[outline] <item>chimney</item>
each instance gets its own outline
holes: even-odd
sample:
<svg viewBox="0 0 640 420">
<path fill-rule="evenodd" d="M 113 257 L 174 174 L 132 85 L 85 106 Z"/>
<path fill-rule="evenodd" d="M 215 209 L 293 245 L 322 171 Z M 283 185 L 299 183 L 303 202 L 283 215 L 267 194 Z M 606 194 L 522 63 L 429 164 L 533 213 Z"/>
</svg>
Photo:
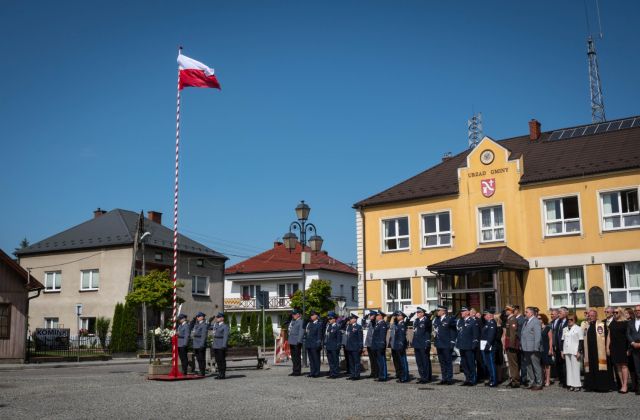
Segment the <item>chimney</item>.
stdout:
<svg viewBox="0 0 640 420">
<path fill-rule="evenodd" d="M 274 248 L 278 248 L 277 247 L 282 245 L 284 243 L 279 241 L 274 241 Z"/>
<path fill-rule="evenodd" d="M 450 152 L 446 152 L 442 157 L 442 162 L 444 162 L 450 159 L 451 159 L 452 155 L 452 153 Z"/>
<path fill-rule="evenodd" d="M 535 119 L 531 119 L 529 122 L 529 134 L 530 140 L 534 141 L 539 139 L 541 135 L 541 123 Z"/>
<path fill-rule="evenodd" d="M 107 211 L 102 209 L 98 207 L 93 213 L 94 217 L 94 219 L 99 217 L 106 213 L 107 213 Z"/>
<path fill-rule="evenodd" d="M 148 211 L 148 219 L 149 219 L 154 222 L 160 224 L 162 224 L 162 214 L 161 212 L 153 211 Z"/>
</svg>

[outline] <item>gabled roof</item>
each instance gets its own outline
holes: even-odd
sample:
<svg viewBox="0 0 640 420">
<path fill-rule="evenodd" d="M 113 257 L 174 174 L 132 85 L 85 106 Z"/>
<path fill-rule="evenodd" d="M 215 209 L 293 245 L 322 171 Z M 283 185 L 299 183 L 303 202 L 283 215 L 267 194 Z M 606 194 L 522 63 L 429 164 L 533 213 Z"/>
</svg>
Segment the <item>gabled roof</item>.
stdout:
<svg viewBox="0 0 640 420">
<path fill-rule="evenodd" d="M 500 247 L 480 248 L 471 253 L 430 265 L 426 268 L 433 272 L 441 274 L 450 274 L 472 270 L 487 269 L 506 269 L 529 270 L 529 265 L 528 261 L 511 249 L 505 246 Z"/>
<path fill-rule="evenodd" d="M 0 262 L 4 263 L 11 269 L 20 277 L 24 279 L 25 286 L 28 291 L 35 290 L 44 289 L 45 286 L 43 285 L 8 255 L 0 249 Z"/>
<path fill-rule="evenodd" d="M 139 214 L 128 210 L 114 209 L 98 217 L 93 218 L 78 225 L 28 246 L 18 251 L 17 255 L 21 257 L 34 254 L 118 246 L 132 245 L 135 241 L 139 218 Z M 145 231 L 151 232 L 151 236 L 146 241 L 146 245 L 173 250 L 173 230 L 144 217 Z M 179 251 L 211 257 L 228 259 L 223 255 L 179 233 L 178 240 L 178 247 Z"/>
<path fill-rule="evenodd" d="M 295 250 L 291 252 L 280 242 L 275 242 L 274 247 L 262 253 L 229 267 L 225 271 L 225 275 L 236 274 L 299 271 L 301 270 L 301 258 L 302 246 L 298 243 Z M 308 247 L 304 250 L 311 253 L 311 263 L 306 265 L 306 270 L 324 270 L 357 275 L 357 270 L 350 266 L 330 256 L 325 252 L 313 253 Z"/>
<path fill-rule="evenodd" d="M 496 142 L 510 151 L 510 159 L 517 159 L 524 154 L 524 171 L 519 183 L 523 185 L 546 181 L 634 169 L 640 169 L 640 127 L 635 127 L 559 140 L 550 140 L 553 131 L 542 132 L 540 139 L 534 141 L 530 140 L 528 135 L 501 140 Z M 419 174 L 375 195 L 354 204 L 354 208 L 411 200 L 458 194 L 458 168 L 466 166 L 466 158 L 472 150 L 466 150 L 455 156 L 451 157 Z M 606 122 L 613 125 L 623 121 L 640 118 L 640 116 Z M 575 127 L 563 129 L 569 131 Z"/>
</svg>

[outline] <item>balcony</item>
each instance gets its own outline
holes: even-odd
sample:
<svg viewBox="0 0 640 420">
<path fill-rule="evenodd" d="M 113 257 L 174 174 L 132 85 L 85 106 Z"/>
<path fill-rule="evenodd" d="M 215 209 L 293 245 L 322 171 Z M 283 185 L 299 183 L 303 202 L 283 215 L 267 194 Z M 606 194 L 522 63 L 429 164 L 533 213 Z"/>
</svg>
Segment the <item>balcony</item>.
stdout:
<svg viewBox="0 0 640 420">
<path fill-rule="evenodd" d="M 257 303 L 257 298 L 224 298 L 224 310 L 252 310 L 261 309 Z M 288 297 L 275 297 L 269 297 L 268 302 L 268 309 L 290 309 L 290 305 L 291 299 Z"/>
</svg>

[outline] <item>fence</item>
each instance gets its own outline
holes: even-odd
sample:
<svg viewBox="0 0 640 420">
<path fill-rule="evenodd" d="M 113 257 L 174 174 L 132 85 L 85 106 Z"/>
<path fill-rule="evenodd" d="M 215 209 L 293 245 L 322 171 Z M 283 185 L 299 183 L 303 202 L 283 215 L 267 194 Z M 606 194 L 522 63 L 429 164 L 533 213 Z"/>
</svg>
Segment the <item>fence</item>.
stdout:
<svg viewBox="0 0 640 420">
<path fill-rule="evenodd" d="M 110 337 L 106 337 L 106 341 L 103 346 L 98 337 L 93 335 L 83 336 L 43 336 L 35 334 L 27 338 L 27 348 L 26 357 L 27 361 L 42 361 L 47 359 L 56 360 L 91 358 L 95 359 L 110 355 L 109 345 L 110 341 Z"/>
</svg>

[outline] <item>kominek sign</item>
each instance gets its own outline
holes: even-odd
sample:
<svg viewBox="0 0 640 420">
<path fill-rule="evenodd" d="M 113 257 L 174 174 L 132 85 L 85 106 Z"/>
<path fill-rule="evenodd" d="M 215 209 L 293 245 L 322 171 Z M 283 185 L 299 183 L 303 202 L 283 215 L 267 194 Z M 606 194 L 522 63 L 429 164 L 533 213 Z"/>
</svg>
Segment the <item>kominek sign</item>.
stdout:
<svg viewBox="0 0 640 420">
<path fill-rule="evenodd" d="M 70 333 L 70 329 L 56 328 L 37 328 L 34 335 L 36 346 L 36 350 L 68 350 L 69 346 Z"/>
</svg>

